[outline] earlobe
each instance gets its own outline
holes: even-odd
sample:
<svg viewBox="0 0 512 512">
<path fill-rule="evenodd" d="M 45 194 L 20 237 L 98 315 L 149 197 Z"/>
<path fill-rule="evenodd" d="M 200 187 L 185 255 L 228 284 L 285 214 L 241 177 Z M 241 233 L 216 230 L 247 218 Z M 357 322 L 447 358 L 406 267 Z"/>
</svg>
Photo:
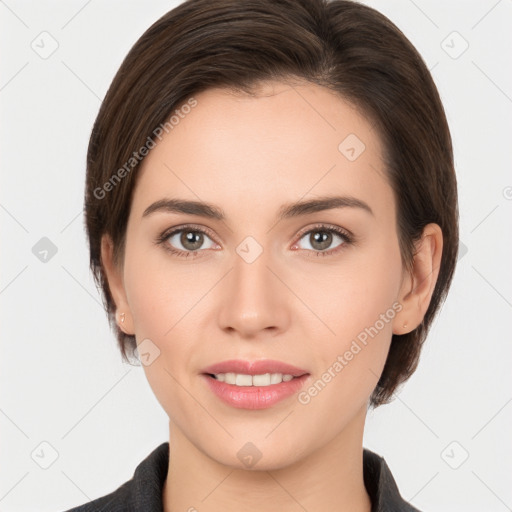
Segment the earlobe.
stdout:
<svg viewBox="0 0 512 512">
<path fill-rule="evenodd" d="M 133 335 L 133 321 L 130 309 L 128 303 L 125 291 L 122 270 L 119 266 L 115 264 L 113 256 L 113 243 L 111 237 L 107 234 L 103 234 L 101 241 L 101 261 L 103 270 L 108 283 L 109 289 L 116 307 L 116 322 L 120 329 L 127 334 Z"/>
<path fill-rule="evenodd" d="M 421 238 L 415 245 L 412 267 L 408 275 L 404 277 L 398 299 L 402 307 L 400 313 L 395 317 L 393 327 L 393 334 L 405 334 L 412 331 L 422 322 L 431 300 L 439 273 L 442 253 L 443 239 L 441 228 L 436 224 L 432 223 L 425 226 Z"/>
</svg>

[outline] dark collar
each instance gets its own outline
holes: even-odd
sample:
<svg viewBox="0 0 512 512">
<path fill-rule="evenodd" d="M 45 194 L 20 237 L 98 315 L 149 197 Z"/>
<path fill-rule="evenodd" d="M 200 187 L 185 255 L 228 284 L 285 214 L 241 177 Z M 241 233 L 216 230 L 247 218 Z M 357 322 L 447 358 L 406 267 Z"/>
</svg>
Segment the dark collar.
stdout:
<svg viewBox="0 0 512 512">
<path fill-rule="evenodd" d="M 363 475 L 366 488 L 372 502 L 372 507 L 371 512 L 421 512 L 408 503 L 401 497 L 397 485 L 387 464 L 383 458 L 377 454 L 365 448 L 363 451 Z"/>
<path fill-rule="evenodd" d="M 65 512 L 163 512 L 162 495 L 163 486 L 167 475 L 169 458 L 169 442 L 164 442 L 155 449 L 136 467 L 133 478 L 122 485 L 112 493 L 75 508 L 71 509 Z M 372 512 L 420 512 L 402 499 L 396 484 L 388 466 L 383 458 L 368 449 L 363 449 L 363 468 L 364 482 L 372 503 Z"/>
</svg>

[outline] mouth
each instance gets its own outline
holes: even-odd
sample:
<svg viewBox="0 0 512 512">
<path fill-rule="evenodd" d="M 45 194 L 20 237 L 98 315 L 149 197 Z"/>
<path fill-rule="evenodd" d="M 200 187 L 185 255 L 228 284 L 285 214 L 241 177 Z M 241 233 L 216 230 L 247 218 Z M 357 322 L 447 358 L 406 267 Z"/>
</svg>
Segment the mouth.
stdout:
<svg viewBox="0 0 512 512">
<path fill-rule="evenodd" d="M 238 360 L 231 360 L 215 364 L 203 370 L 202 375 L 206 381 L 210 390 L 225 403 L 235 408 L 248 409 L 260 409 L 267 408 L 295 394 L 304 386 L 311 374 L 305 370 L 282 362 L 266 360 L 253 362 Z"/>
</svg>

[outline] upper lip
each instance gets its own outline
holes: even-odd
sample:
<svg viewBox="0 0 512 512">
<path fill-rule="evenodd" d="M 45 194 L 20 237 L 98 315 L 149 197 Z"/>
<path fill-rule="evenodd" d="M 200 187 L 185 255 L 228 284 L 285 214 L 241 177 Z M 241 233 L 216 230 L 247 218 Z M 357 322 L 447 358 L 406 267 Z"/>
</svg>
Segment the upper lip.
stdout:
<svg viewBox="0 0 512 512">
<path fill-rule="evenodd" d="M 228 360 L 214 364 L 203 369 L 202 373 L 208 374 L 233 373 L 251 375 L 257 375 L 269 373 L 274 373 L 289 374 L 295 377 L 298 377 L 309 373 L 305 370 L 297 367 L 277 360 L 259 360 L 255 361 L 235 360 Z"/>
</svg>

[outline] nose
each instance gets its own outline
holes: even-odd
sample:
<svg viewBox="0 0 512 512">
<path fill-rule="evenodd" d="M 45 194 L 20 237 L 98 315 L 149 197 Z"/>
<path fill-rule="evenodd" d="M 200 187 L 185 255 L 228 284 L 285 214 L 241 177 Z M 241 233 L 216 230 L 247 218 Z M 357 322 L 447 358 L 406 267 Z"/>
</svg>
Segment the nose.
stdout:
<svg viewBox="0 0 512 512">
<path fill-rule="evenodd" d="M 218 315 L 219 327 L 231 335 L 240 338 L 250 339 L 270 337 L 276 336 L 288 328 L 291 316 L 289 309 L 290 299 L 290 292 L 283 283 L 279 275 L 279 271 L 273 263 L 269 252 L 264 251 L 253 261 L 244 258 L 237 253 L 234 258 L 233 268 L 222 282 L 222 286 L 219 297 L 220 303 Z"/>
</svg>

